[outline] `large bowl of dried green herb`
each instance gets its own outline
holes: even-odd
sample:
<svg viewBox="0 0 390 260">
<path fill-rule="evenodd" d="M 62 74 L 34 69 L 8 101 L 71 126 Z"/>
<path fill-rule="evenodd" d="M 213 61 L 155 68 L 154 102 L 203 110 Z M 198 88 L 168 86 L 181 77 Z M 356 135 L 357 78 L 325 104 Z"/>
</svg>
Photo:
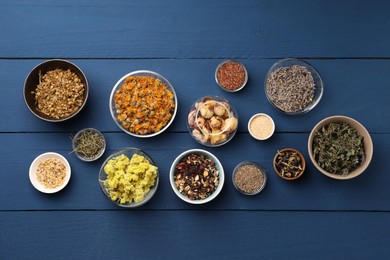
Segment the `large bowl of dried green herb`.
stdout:
<svg viewBox="0 0 390 260">
<path fill-rule="evenodd" d="M 313 129 L 310 134 L 308 141 L 308 152 L 311 160 L 314 165 L 320 172 L 329 177 L 342 180 L 350 179 L 358 176 L 364 172 L 369 165 L 373 155 L 373 144 L 369 133 L 364 126 L 357 121 L 349 117 L 343 116 L 331 116 L 320 121 Z"/>
</svg>

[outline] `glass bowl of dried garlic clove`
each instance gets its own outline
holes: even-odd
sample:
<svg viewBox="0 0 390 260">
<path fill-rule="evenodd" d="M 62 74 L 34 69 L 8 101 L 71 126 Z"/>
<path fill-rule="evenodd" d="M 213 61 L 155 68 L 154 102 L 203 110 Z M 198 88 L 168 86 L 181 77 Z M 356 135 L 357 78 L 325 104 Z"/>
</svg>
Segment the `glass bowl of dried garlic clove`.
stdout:
<svg viewBox="0 0 390 260">
<path fill-rule="evenodd" d="M 223 145 L 230 141 L 234 136 L 238 127 L 238 116 L 236 111 L 226 98 L 215 96 L 206 96 L 195 101 L 192 105 L 188 114 L 187 121 L 187 128 L 192 137 L 198 142 L 203 145 L 211 147 L 215 147 Z"/>
</svg>

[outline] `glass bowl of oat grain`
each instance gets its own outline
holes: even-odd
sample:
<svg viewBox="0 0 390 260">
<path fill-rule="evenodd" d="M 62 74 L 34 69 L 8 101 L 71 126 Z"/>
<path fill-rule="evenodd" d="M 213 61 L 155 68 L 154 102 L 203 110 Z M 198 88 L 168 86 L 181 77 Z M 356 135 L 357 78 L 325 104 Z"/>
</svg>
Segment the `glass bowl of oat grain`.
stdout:
<svg viewBox="0 0 390 260">
<path fill-rule="evenodd" d="M 277 61 L 269 70 L 266 76 L 265 85 L 265 90 L 266 96 L 269 101 L 275 108 L 283 113 L 290 115 L 297 115 L 306 113 L 312 110 L 319 102 L 323 94 L 323 82 L 320 75 L 316 69 L 305 61 L 291 58 L 288 58 Z"/>
</svg>

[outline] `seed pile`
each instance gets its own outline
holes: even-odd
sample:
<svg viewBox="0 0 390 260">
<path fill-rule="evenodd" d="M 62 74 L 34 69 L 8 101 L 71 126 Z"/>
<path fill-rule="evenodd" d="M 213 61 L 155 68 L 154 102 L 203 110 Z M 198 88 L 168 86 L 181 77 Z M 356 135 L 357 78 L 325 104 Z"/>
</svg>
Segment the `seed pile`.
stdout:
<svg viewBox="0 0 390 260">
<path fill-rule="evenodd" d="M 168 124 L 172 117 L 175 107 L 174 94 L 170 91 L 169 91 L 166 85 L 158 79 L 148 76 L 129 76 L 124 83 L 117 91 L 114 95 L 114 99 L 117 115 L 117 119 L 121 122 L 123 127 L 133 133 L 141 135 L 152 134 L 159 131 Z"/>
<path fill-rule="evenodd" d="M 245 165 L 239 166 L 239 167 L 234 175 L 234 182 L 239 190 L 249 194 L 257 192 L 263 186 L 265 179 L 264 174 L 261 169 L 256 166 L 257 165 L 249 164 L 243 164 Z"/>
<path fill-rule="evenodd" d="M 174 179 L 176 185 L 180 192 L 187 197 L 192 200 L 200 200 L 204 199 L 208 197 L 215 191 L 219 184 L 219 172 L 216 167 L 214 161 L 205 157 L 204 155 L 190 154 L 180 161 L 175 168 Z"/>
<path fill-rule="evenodd" d="M 276 107 L 286 112 L 297 112 L 304 109 L 313 101 L 315 85 L 313 77 L 310 72 L 306 67 L 297 65 L 286 67 L 282 67 L 271 73 L 266 82 L 266 91 L 269 98 Z"/>
<path fill-rule="evenodd" d="M 65 118 L 70 116 L 78 111 L 82 105 L 84 100 L 85 87 L 80 78 L 73 72 L 69 70 L 56 69 L 47 72 L 43 77 L 40 73 L 39 84 L 34 92 L 38 110 L 50 118 L 59 119 Z"/>
<path fill-rule="evenodd" d="M 224 88 L 228 90 L 236 90 L 240 88 L 244 84 L 246 76 L 245 69 L 241 64 L 233 61 L 229 61 L 220 66 L 217 72 L 217 80 L 220 85 Z"/>
<path fill-rule="evenodd" d="M 66 175 L 66 168 L 64 164 L 59 160 L 54 158 L 50 158 L 43 161 L 38 165 L 36 175 L 37 179 L 44 187 L 48 189 L 52 189 L 56 188 L 60 186 L 64 183 Z"/>
</svg>

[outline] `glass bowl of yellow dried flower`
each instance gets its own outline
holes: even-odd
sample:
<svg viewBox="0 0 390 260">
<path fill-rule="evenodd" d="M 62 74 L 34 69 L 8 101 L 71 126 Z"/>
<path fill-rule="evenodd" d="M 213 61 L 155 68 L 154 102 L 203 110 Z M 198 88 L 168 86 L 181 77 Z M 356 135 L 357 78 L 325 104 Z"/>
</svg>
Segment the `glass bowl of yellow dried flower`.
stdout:
<svg viewBox="0 0 390 260">
<path fill-rule="evenodd" d="M 113 119 L 120 129 L 132 136 L 144 138 L 156 136 L 166 130 L 174 120 L 177 110 L 178 101 L 173 87 L 168 80 L 161 75 L 155 72 L 146 70 L 139 70 L 127 74 L 120 79 L 115 85 L 112 90 L 109 103 L 111 115 Z"/>
<path fill-rule="evenodd" d="M 138 207 L 149 201 L 154 195 L 157 189 L 159 181 L 159 175 L 158 168 L 152 158 L 145 152 L 137 148 L 130 147 L 119 150 L 108 157 L 103 164 L 100 170 L 98 179 L 101 189 L 106 197 L 115 204 L 121 207 L 130 208 Z"/>
<path fill-rule="evenodd" d="M 80 112 L 86 103 L 89 89 L 87 78 L 80 68 L 74 64 L 66 60 L 54 59 L 42 62 L 32 69 L 26 78 L 24 84 L 23 92 L 24 96 L 24 100 L 31 113 L 43 120 L 51 122 L 61 122 L 70 119 Z"/>
<path fill-rule="evenodd" d="M 216 96 L 207 96 L 199 99 L 192 105 L 188 114 L 187 123 L 187 127 L 192 137 L 198 142 L 203 145 L 211 147 L 215 147 L 223 145 L 230 141 L 236 133 L 238 126 L 238 116 L 236 111 L 229 102 L 229 101 L 222 97 Z"/>
</svg>

